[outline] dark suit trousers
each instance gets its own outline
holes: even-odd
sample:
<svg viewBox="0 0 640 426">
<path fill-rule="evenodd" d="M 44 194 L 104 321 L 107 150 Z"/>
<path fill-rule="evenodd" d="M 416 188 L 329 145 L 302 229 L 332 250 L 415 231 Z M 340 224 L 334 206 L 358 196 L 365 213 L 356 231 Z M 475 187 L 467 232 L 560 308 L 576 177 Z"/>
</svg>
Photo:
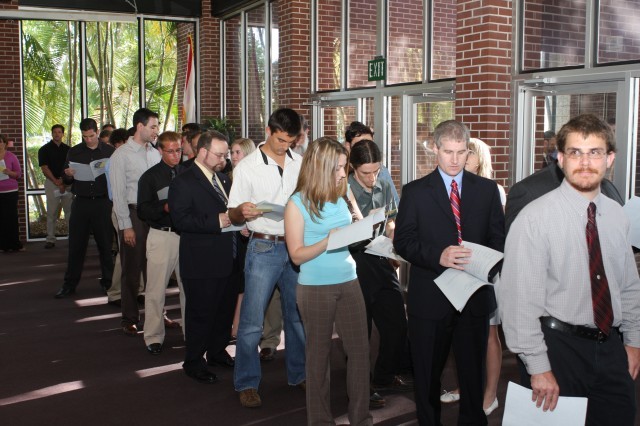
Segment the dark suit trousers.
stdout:
<svg viewBox="0 0 640 426">
<path fill-rule="evenodd" d="M 186 349 L 183 367 L 186 371 L 196 371 L 207 367 L 203 357 L 204 353 L 210 350 L 215 355 L 220 348 L 224 349 L 228 341 L 229 327 L 219 321 L 219 317 L 229 285 L 229 277 L 222 278 L 198 279 L 183 279 L 183 286 L 186 298 L 185 317 L 185 331 Z M 223 347 L 221 342 L 226 339 Z"/>
<path fill-rule="evenodd" d="M 68 263 L 63 286 L 70 289 L 75 289 L 80 280 L 84 264 L 89 237 L 92 232 L 99 251 L 101 270 L 101 285 L 105 288 L 110 287 L 114 268 L 113 260 L 111 253 L 113 237 L 111 219 L 112 202 L 107 198 L 92 199 L 76 197 L 72 203 L 69 227 L 69 242 Z"/>
<path fill-rule="evenodd" d="M 373 373 L 373 380 L 375 384 L 385 385 L 391 383 L 400 370 L 404 352 L 406 348 L 407 322 L 404 301 L 396 273 L 387 258 L 372 255 L 361 252 L 353 252 L 352 256 L 356 262 L 358 278 L 365 302 L 369 336 L 371 335 L 372 319 L 377 328 L 380 336 L 378 355 Z"/>
<path fill-rule="evenodd" d="M 409 315 L 408 327 L 412 353 L 415 381 L 416 403 L 418 419 L 421 426 L 440 425 L 441 404 L 440 399 L 441 377 L 449 352 L 449 348 L 453 346 L 460 389 L 460 409 L 458 425 L 487 425 L 487 420 L 483 410 L 484 373 L 489 323 L 489 315 L 473 316 L 467 309 L 460 313 L 452 309 L 443 319 L 435 320 Z"/>
<path fill-rule="evenodd" d="M 136 242 L 134 247 L 127 245 L 124 241 L 124 234 L 123 230 L 119 230 L 120 244 L 120 257 L 122 268 L 121 293 L 122 318 L 121 322 L 122 326 L 137 325 L 140 319 L 137 297 L 139 292 L 140 274 L 142 273 L 146 283 L 146 243 L 149 227 L 146 223 L 139 219 L 135 208 L 129 206 L 129 211 L 133 229 L 135 233 Z"/>
<path fill-rule="evenodd" d="M 602 343 L 570 335 L 542 326 L 552 371 L 558 383 L 561 396 L 588 397 L 586 426 L 606 425 L 633 426 L 636 410 L 635 384 L 628 371 L 628 364 L 626 352 L 618 331 L 613 330 L 609 339 Z"/>
</svg>

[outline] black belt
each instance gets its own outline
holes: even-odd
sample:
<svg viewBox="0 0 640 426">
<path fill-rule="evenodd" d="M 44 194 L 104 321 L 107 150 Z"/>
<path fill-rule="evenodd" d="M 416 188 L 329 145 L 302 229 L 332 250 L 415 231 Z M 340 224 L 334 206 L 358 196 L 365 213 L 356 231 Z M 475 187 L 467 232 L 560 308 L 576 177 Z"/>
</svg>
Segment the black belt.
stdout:
<svg viewBox="0 0 640 426">
<path fill-rule="evenodd" d="M 177 231 L 175 228 L 171 227 L 161 227 L 151 226 L 151 228 L 162 231 L 168 232 L 172 232 L 177 233 Z"/>
<path fill-rule="evenodd" d="M 547 327 L 561 332 L 567 334 L 574 336 L 596 341 L 603 344 L 608 338 L 608 336 L 597 328 L 588 327 L 569 324 L 550 316 L 545 317 L 541 317 L 540 322 Z M 617 328 L 612 327 L 611 332 L 618 331 Z"/>
<path fill-rule="evenodd" d="M 76 195 L 77 198 L 84 199 L 103 199 L 107 198 L 107 195 L 95 196 L 90 196 Z"/>
<path fill-rule="evenodd" d="M 276 235 L 259 233 L 257 232 L 253 232 L 251 236 L 253 238 L 261 239 L 265 240 L 274 241 L 277 243 L 278 241 L 285 242 L 285 236 L 283 235 Z"/>
</svg>

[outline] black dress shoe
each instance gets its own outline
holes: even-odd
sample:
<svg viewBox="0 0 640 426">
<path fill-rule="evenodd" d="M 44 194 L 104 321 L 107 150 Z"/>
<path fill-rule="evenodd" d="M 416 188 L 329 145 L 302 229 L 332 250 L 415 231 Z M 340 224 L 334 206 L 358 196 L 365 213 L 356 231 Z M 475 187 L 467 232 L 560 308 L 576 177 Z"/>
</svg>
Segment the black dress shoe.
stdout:
<svg viewBox="0 0 640 426">
<path fill-rule="evenodd" d="M 121 299 L 118 299 L 114 300 L 109 300 L 107 303 L 108 305 L 115 306 L 119 308 L 121 307 Z"/>
<path fill-rule="evenodd" d="M 225 350 L 213 357 L 207 359 L 207 364 L 211 366 L 220 366 L 230 368 L 234 368 L 235 363 L 234 359 Z"/>
<path fill-rule="evenodd" d="M 261 349 L 260 354 L 260 360 L 264 362 L 268 362 L 274 360 L 277 350 L 278 349 L 265 347 L 266 348 Z"/>
<path fill-rule="evenodd" d="M 67 297 L 67 296 L 75 294 L 75 289 L 64 287 L 62 287 L 54 296 L 54 298 L 59 299 Z"/>
<path fill-rule="evenodd" d="M 207 384 L 212 384 L 217 382 L 218 380 L 217 376 L 213 373 L 212 373 L 205 369 L 200 369 L 198 370 L 185 370 L 186 375 L 191 378 L 200 383 Z"/>
<path fill-rule="evenodd" d="M 55 248 L 55 243 L 51 242 L 46 242 L 45 246 L 43 247 L 46 249 L 50 249 Z"/>
<path fill-rule="evenodd" d="M 163 347 L 161 343 L 152 343 L 146 347 L 147 351 L 152 355 L 157 355 L 161 354 Z"/>
</svg>

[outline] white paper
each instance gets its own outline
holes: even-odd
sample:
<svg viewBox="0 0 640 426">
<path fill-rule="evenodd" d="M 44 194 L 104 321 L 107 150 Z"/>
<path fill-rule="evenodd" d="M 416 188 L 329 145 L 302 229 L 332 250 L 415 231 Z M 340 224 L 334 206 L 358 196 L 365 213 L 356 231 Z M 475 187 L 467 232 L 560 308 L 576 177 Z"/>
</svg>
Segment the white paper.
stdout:
<svg viewBox="0 0 640 426">
<path fill-rule="evenodd" d="M 386 236 L 380 235 L 370 242 L 366 247 L 365 253 L 386 257 L 392 259 L 399 261 L 406 262 L 403 258 L 396 254 L 394 249 L 392 240 Z"/>
<path fill-rule="evenodd" d="M 543 411 L 542 407 L 538 408 L 532 398 L 532 390 L 509 381 L 508 386 L 502 423 L 503 426 L 584 426 L 586 419 L 586 412 L 588 399 L 579 397 L 566 397 L 560 396 L 558 403 L 554 411 Z"/>
<path fill-rule="evenodd" d="M 270 219 L 278 222 L 284 220 L 284 212 L 285 206 L 267 202 L 263 201 L 256 204 L 256 209 L 263 212 L 262 217 Z"/>
<path fill-rule="evenodd" d="M 73 176 L 75 180 L 82 181 L 95 181 L 96 178 L 105 173 L 108 159 L 98 159 L 100 160 L 95 160 L 88 164 L 72 162 L 69 163 L 69 167 L 73 169 L 76 172 Z"/>
<path fill-rule="evenodd" d="M 245 229 L 246 225 L 242 224 L 243 225 L 233 225 L 233 224 L 228 227 L 223 228 L 222 227 L 221 232 L 225 232 L 240 231 L 244 229 Z"/>
<path fill-rule="evenodd" d="M 160 201 L 169 199 L 168 198 L 169 186 L 165 186 L 167 187 L 162 188 L 159 190 L 157 192 L 158 200 Z"/>
<path fill-rule="evenodd" d="M 344 247 L 357 242 L 372 238 L 373 232 L 373 226 L 376 224 L 385 220 L 385 213 L 383 208 L 371 210 L 368 216 L 360 220 L 338 230 L 330 234 L 327 250 L 332 250 Z"/>
<path fill-rule="evenodd" d="M 629 238 L 632 246 L 640 249 L 640 197 L 634 196 L 629 200 L 628 200 L 624 207 L 624 210 L 628 217 L 630 222 L 630 227 Z"/>
<path fill-rule="evenodd" d="M 469 259 L 470 263 L 464 265 L 465 270 L 463 271 L 451 268 L 446 269 L 441 275 L 434 280 L 435 283 L 447 298 L 458 311 L 462 310 L 471 296 L 481 287 L 485 285 L 491 285 L 488 281 L 488 276 L 491 269 L 495 264 L 503 258 L 503 254 L 490 248 L 477 244 L 463 241 L 462 245 L 472 250 L 472 254 Z"/>
<path fill-rule="evenodd" d="M 6 168 L 6 164 L 4 159 L 2 160 L 0 160 L 0 181 L 9 179 L 9 176 L 6 174 L 2 173 Z"/>
</svg>

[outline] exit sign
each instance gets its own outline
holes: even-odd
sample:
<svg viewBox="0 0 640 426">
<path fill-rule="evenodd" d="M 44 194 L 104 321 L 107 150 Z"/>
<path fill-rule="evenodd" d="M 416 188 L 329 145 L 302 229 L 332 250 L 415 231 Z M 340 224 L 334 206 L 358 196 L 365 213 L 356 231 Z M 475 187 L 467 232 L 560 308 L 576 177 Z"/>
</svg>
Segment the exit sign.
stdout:
<svg viewBox="0 0 640 426">
<path fill-rule="evenodd" d="M 368 81 L 378 81 L 386 79 L 386 58 L 377 58 L 368 62 Z"/>
</svg>

